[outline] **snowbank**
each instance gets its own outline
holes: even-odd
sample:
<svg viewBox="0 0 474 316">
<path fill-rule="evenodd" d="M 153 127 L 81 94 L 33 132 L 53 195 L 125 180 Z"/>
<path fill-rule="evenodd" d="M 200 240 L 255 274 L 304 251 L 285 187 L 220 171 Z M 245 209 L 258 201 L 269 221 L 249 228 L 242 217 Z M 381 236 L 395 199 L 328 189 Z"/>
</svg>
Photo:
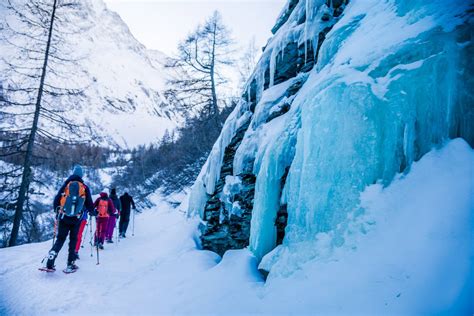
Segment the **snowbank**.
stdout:
<svg viewBox="0 0 474 316">
<path fill-rule="evenodd" d="M 333 232 L 318 234 L 313 242 L 300 243 L 293 252 L 286 255 L 287 261 L 277 261 L 279 254 L 290 251 L 282 245 L 262 261 L 261 266 L 276 265 L 270 276 L 268 289 L 278 289 L 284 293 L 289 293 L 285 283 L 292 279 L 291 291 L 300 293 L 302 312 L 311 310 L 325 313 L 360 314 L 468 314 L 474 311 L 472 296 L 474 251 L 472 243 L 474 200 L 474 152 L 464 140 L 457 139 L 448 143 L 443 149 L 431 151 L 418 162 L 414 163 L 410 173 L 406 175 L 398 174 L 392 184 L 385 188 L 380 183 L 367 187 L 361 196 L 361 208 L 349 215 L 349 226 L 344 237 L 345 245 L 332 251 L 330 244 Z M 299 267 L 299 271 L 287 277 L 294 268 L 293 264 Z"/>
</svg>

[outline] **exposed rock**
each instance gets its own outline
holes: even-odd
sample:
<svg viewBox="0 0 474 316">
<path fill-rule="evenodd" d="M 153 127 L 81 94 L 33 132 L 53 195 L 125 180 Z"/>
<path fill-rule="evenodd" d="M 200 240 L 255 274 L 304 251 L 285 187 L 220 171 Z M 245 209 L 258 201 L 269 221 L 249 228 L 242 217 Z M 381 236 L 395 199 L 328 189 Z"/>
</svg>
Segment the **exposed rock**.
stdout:
<svg viewBox="0 0 474 316">
<path fill-rule="evenodd" d="M 300 75 L 294 83 L 290 86 L 286 92 L 285 96 L 289 97 L 296 94 L 299 91 L 306 81 L 308 77 L 307 73 L 303 75 Z"/>
<path fill-rule="evenodd" d="M 248 101 L 250 105 L 250 111 L 253 112 L 254 112 L 257 102 L 257 82 L 255 78 L 254 78 L 250 84 L 249 89 L 246 90 L 242 96 L 243 99 Z"/>
<path fill-rule="evenodd" d="M 204 219 L 207 223 L 201 229 L 202 233 L 201 238 L 203 249 L 211 250 L 221 255 L 228 249 L 239 249 L 247 246 L 250 228 L 250 221 L 254 190 L 255 176 L 251 175 L 242 175 L 241 177 L 244 188 L 240 194 L 236 197 L 236 201 L 240 201 L 243 212 L 242 217 L 238 217 L 234 215 L 229 215 L 229 210 L 226 210 L 220 196 L 224 187 L 226 177 L 232 175 L 235 152 L 240 144 L 250 123 L 250 119 L 238 129 L 230 144 L 226 147 L 225 151 L 219 179 L 216 185 L 214 194 L 208 200 L 205 206 L 204 215 Z M 243 223 L 247 221 L 248 216 L 248 224 Z M 248 228 L 244 229 L 246 225 Z"/>
<path fill-rule="evenodd" d="M 323 31 L 318 34 L 318 43 L 316 52 L 315 57 L 316 62 L 318 59 L 320 48 L 324 41 L 326 37 L 326 36 L 332 28 L 332 26 L 328 27 L 326 27 Z"/>
<path fill-rule="evenodd" d="M 265 70 L 264 75 L 264 90 L 268 89 L 269 88 L 270 80 L 270 69 L 268 66 Z"/>
<path fill-rule="evenodd" d="M 295 8 L 299 1 L 300 0 L 290 0 L 287 8 L 280 16 L 277 20 L 276 24 L 275 25 L 271 30 L 272 34 L 276 34 L 276 33 L 280 28 L 282 26 L 286 23 L 291 14 Z"/>
<path fill-rule="evenodd" d="M 276 246 L 282 244 L 285 234 L 285 229 L 287 225 L 288 215 L 287 208 L 287 204 L 282 204 L 277 214 L 275 222 L 275 223 L 277 234 Z M 281 191 L 283 191 L 289 172 L 290 167 L 288 166 L 285 170 L 285 172 L 282 177 L 281 182 Z"/>
<path fill-rule="evenodd" d="M 296 66 L 298 70 L 298 72 L 308 72 L 314 67 L 315 61 L 315 55 L 312 42 L 311 41 L 307 41 L 306 43 L 299 46 L 298 49 L 298 58 L 296 62 Z"/>
<path fill-rule="evenodd" d="M 276 60 L 276 65 L 274 75 L 274 86 L 296 76 L 298 72 L 297 62 L 299 56 L 297 43 L 293 42 L 289 42 L 283 50 L 283 53 L 278 52 Z"/>
<path fill-rule="evenodd" d="M 275 118 L 280 116 L 288 112 L 291 106 L 292 105 L 288 102 L 285 102 L 280 108 L 278 111 L 272 112 L 266 120 L 266 124 Z"/>
</svg>

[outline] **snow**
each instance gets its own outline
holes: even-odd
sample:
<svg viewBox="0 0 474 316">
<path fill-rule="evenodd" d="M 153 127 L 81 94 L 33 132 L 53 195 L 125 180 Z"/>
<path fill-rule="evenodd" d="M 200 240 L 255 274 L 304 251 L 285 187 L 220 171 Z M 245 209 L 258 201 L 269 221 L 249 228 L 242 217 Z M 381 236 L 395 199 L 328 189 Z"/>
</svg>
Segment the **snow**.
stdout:
<svg viewBox="0 0 474 316">
<path fill-rule="evenodd" d="M 228 212 L 227 216 L 230 218 L 231 215 L 242 216 L 242 211 L 239 202 L 234 200 L 235 195 L 241 191 L 242 183 L 240 177 L 232 176 L 226 176 L 225 180 L 225 184 L 222 191 L 220 199 L 225 204 L 224 209 L 229 211 Z M 222 216 L 225 214 L 221 214 L 221 218 Z M 221 211 L 222 213 L 222 208 Z"/>
<path fill-rule="evenodd" d="M 56 72 L 67 74 L 67 78 L 51 75 L 46 77 L 46 83 L 54 86 L 74 88 L 83 90 L 83 97 L 67 100 L 63 105 L 72 121 L 81 123 L 90 122 L 98 136 L 107 138 L 100 143 L 104 145 L 109 139 L 123 148 L 130 148 L 160 140 L 167 130 L 172 130 L 182 123 L 182 118 L 175 114 L 163 95 L 169 75 L 164 66 L 166 56 L 160 52 L 148 50 L 134 38 L 127 26 L 117 14 L 107 9 L 102 0 L 83 0 L 79 11 L 67 12 L 67 19 L 71 21 L 67 29 L 61 31 L 71 33 L 64 42 L 65 48 L 60 53 L 68 53 L 72 56 L 60 56 L 79 60 L 75 63 L 55 65 Z M 0 60 L 0 81 L 5 89 L 15 82 L 22 82 L 23 78 L 14 73 L 5 72 L 7 65 Z M 2 37 L 0 44 L 3 58 L 11 61 L 19 54 Z M 0 4 L 0 22 L 14 23 L 13 15 Z M 13 42 L 21 46 L 27 46 L 22 39 L 15 39 Z M 1 34 L 12 42 L 13 37 L 6 31 Z M 50 100 L 45 96 L 45 102 L 57 103 L 58 99 Z M 47 129 L 59 132 L 52 123 Z M 13 4 L 22 3 L 22 0 L 14 0 Z M 58 15 L 63 16 L 65 11 L 59 11 Z M 16 22 L 17 28 L 24 26 Z M 19 111 L 18 107 L 9 111 Z M 78 27 L 82 27 L 81 32 L 77 31 Z"/>
<path fill-rule="evenodd" d="M 136 217 L 135 236 L 131 237 L 131 226 L 127 238 L 106 247 L 100 254 L 100 265 L 96 265 L 96 258 L 91 256 L 88 243 L 81 251 L 80 270 L 74 274 L 65 275 L 60 271 L 50 275 L 37 271 L 41 259 L 49 249 L 51 242 L 25 245 L 0 250 L 0 314 L 45 315 L 67 314 L 71 315 L 98 314 L 122 315 L 129 314 L 185 314 L 206 315 L 239 314 L 379 314 L 471 314 L 474 310 L 472 298 L 474 251 L 472 244 L 474 197 L 474 151 L 460 138 L 449 142 L 441 149 L 431 151 L 413 165 L 409 173 L 397 175 L 392 183 L 386 187 L 379 183 L 366 187 L 360 197 L 360 208 L 350 215 L 344 246 L 333 249 L 330 245 L 331 232 L 319 234 L 315 240 L 300 243 L 298 253 L 282 245 L 265 258 L 261 265 L 274 264 L 287 268 L 291 264 L 298 268 L 288 270 L 272 269 L 266 284 L 258 273 L 256 257 L 246 249 L 226 252 L 222 259 L 213 252 L 198 250 L 197 233 L 198 217 L 187 218 L 163 202 L 156 209 L 148 210 Z M 307 258 L 276 260 L 279 254 L 289 252 L 297 256 L 306 254 Z M 64 247 L 57 261 L 58 268 L 62 268 L 67 260 Z M 90 240 L 88 232 L 84 240 Z"/>
</svg>

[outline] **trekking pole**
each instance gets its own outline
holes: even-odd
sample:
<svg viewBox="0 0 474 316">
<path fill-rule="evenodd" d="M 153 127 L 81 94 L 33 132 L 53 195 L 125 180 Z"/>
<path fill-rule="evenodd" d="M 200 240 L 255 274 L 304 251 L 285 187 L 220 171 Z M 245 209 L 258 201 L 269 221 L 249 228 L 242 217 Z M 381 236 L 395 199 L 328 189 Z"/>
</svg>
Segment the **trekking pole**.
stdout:
<svg viewBox="0 0 474 316">
<path fill-rule="evenodd" d="M 93 257 L 93 241 L 92 226 L 92 216 L 90 216 L 90 241 L 91 257 Z"/>
<path fill-rule="evenodd" d="M 81 239 L 80 248 L 84 248 L 84 241 L 86 240 L 88 229 L 89 221 L 87 221 L 86 227 L 84 229 L 84 235 Z"/>
<path fill-rule="evenodd" d="M 119 225 L 116 224 L 115 230 L 116 232 L 116 243 L 117 245 L 120 241 L 119 236 Z"/>
<path fill-rule="evenodd" d="M 100 264 L 99 257 L 99 241 L 101 234 L 101 225 L 99 225 L 98 221 L 98 217 L 97 219 L 96 226 L 96 232 L 98 236 L 97 237 L 96 245 L 97 257 L 97 264 L 95 265 L 99 265 Z"/>
<path fill-rule="evenodd" d="M 53 240 L 52 242 L 54 247 L 57 232 L 58 220 L 58 213 L 56 213 L 54 223 L 53 236 Z"/>
<path fill-rule="evenodd" d="M 134 221 L 135 215 L 135 211 L 137 210 L 133 209 L 132 218 L 132 236 L 134 236 L 135 220 Z"/>
</svg>

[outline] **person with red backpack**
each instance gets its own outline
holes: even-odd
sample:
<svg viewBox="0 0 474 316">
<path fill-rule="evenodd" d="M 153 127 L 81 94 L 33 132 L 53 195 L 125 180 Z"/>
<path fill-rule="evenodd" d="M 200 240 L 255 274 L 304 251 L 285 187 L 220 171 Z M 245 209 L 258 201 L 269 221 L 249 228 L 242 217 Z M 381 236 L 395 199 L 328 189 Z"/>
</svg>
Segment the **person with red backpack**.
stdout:
<svg viewBox="0 0 474 316">
<path fill-rule="evenodd" d="M 54 199 L 53 205 L 54 209 L 57 213 L 58 229 L 57 239 L 48 254 L 46 267 L 46 271 L 55 271 L 55 260 L 69 233 L 69 251 L 68 255 L 66 273 L 74 272 L 78 268 L 75 264 L 76 257 L 75 252 L 79 227 L 81 219 L 84 213 L 93 213 L 93 206 L 91 194 L 88 186 L 84 184 L 83 178 L 83 171 L 81 166 L 76 165 L 73 170 L 73 174 L 67 179 L 58 192 Z"/>
<path fill-rule="evenodd" d="M 93 205 L 95 209 L 95 215 L 97 216 L 96 223 L 95 244 L 99 249 L 104 249 L 103 246 L 107 230 L 108 222 L 110 216 L 115 213 L 115 208 L 113 203 L 106 192 L 101 192 L 99 198 L 97 198 Z"/>
</svg>

